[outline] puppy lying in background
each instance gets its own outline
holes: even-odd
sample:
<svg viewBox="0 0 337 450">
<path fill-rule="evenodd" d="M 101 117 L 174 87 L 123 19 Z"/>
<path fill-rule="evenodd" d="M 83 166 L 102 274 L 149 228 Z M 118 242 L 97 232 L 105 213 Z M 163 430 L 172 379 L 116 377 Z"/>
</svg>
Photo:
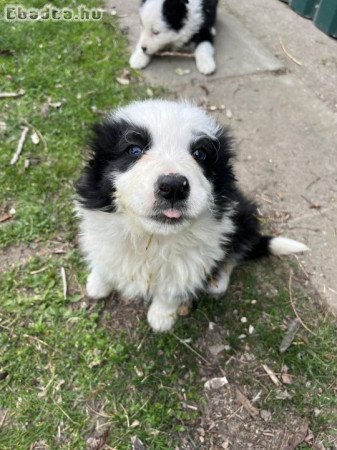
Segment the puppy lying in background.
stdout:
<svg viewBox="0 0 337 450">
<path fill-rule="evenodd" d="M 222 296 L 226 291 L 232 269 L 241 262 L 271 255 L 283 255 L 308 250 L 304 244 L 282 237 L 264 236 L 260 234 L 255 205 L 238 190 L 232 166 L 231 140 L 226 130 L 200 109 L 186 102 L 178 103 L 160 100 L 151 100 L 131 104 L 114 112 L 101 124 L 96 125 L 90 146 L 92 153 L 77 184 L 78 200 L 77 209 L 80 219 L 80 242 L 91 271 L 87 284 L 88 296 L 98 299 L 106 297 L 115 289 L 128 298 L 142 297 L 151 304 L 148 311 L 148 321 L 154 331 L 167 331 L 173 326 L 179 306 L 206 290 L 211 296 Z"/>
<path fill-rule="evenodd" d="M 142 27 L 140 38 L 130 59 L 130 66 L 136 69 L 140 69 L 144 68 L 149 64 L 152 55 L 164 48 L 169 47 L 181 48 L 190 44 L 193 46 L 196 63 L 199 72 L 206 75 L 213 73 L 216 68 L 213 43 L 215 32 L 215 25 L 217 0 L 142 0 L 140 11 L 141 28 Z"/>
</svg>

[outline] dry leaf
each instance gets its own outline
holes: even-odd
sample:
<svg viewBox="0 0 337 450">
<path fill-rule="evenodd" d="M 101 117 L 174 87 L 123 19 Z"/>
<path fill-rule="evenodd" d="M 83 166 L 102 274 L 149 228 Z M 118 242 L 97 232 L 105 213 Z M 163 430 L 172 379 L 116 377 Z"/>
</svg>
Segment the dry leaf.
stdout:
<svg viewBox="0 0 337 450">
<path fill-rule="evenodd" d="M 176 74 L 180 76 L 186 75 L 190 73 L 191 71 L 192 70 L 188 69 L 177 68 L 175 71 Z"/>
<path fill-rule="evenodd" d="M 31 139 L 34 145 L 35 143 L 35 145 L 39 144 L 40 140 L 40 139 L 37 133 L 34 131 L 31 136 Z"/>
<path fill-rule="evenodd" d="M 279 351 L 282 353 L 286 351 L 292 343 L 300 327 L 300 323 L 298 319 L 296 318 L 289 323 L 287 331 L 283 338 L 281 343 L 279 347 Z"/>
<path fill-rule="evenodd" d="M 0 216 L 0 223 L 6 222 L 7 221 L 11 219 L 12 219 L 13 215 L 8 213 L 6 213 Z"/>
<path fill-rule="evenodd" d="M 282 373 L 281 376 L 282 382 L 285 384 L 292 384 L 292 376 L 290 374 L 286 373 Z"/>
<path fill-rule="evenodd" d="M 131 439 L 132 446 L 132 450 L 145 450 L 145 446 L 144 445 L 137 436 L 133 436 Z"/>
<path fill-rule="evenodd" d="M 187 304 L 183 304 L 178 308 L 177 313 L 180 316 L 187 316 L 189 313 L 190 309 L 188 305 Z"/>
<path fill-rule="evenodd" d="M 225 450 L 227 450 L 229 447 L 229 441 L 227 438 L 226 441 L 224 441 L 221 445 L 221 447 Z"/>
<path fill-rule="evenodd" d="M 60 108 L 62 106 L 62 102 L 60 101 L 56 101 L 54 102 L 50 102 L 48 103 L 50 107 L 55 108 Z"/>
<path fill-rule="evenodd" d="M 121 85 L 128 85 L 130 84 L 130 80 L 126 78 L 118 77 L 117 76 L 116 81 Z"/>
<path fill-rule="evenodd" d="M 228 384 L 228 381 L 226 377 L 224 375 L 223 377 L 215 378 L 211 379 L 206 382 L 205 381 L 204 388 L 207 389 L 219 389 L 219 388 Z"/>
</svg>

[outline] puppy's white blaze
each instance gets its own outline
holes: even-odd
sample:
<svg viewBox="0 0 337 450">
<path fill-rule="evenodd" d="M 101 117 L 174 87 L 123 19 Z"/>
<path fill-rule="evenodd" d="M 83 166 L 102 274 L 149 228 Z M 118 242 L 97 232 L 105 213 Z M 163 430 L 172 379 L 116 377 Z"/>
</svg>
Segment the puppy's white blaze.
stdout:
<svg viewBox="0 0 337 450">
<path fill-rule="evenodd" d="M 308 251 L 310 249 L 306 245 L 295 240 L 283 237 L 276 237 L 272 238 L 269 244 L 269 248 L 272 255 L 286 255 Z"/>
</svg>

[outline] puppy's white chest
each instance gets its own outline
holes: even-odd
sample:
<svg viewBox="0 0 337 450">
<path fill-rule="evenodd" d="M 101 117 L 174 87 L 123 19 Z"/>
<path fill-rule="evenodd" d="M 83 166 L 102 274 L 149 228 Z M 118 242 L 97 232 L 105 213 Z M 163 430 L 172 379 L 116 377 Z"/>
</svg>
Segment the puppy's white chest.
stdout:
<svg viewBox="0 0 337 450">
<path fill-rule="evenodd" d="M 170 298 L 179 296 L 184 297 L 194 294 L 196 290 L 202 287 L 205 279 L 218 259 L 223 258 L 223 251 L 218 243 L 214 246 L 195 238 L 195 236 L 150 236 L 146 239 L 140 239 L 135 246 L 130 245 L 130 242 L 124 241 L 116 251 L 121 257 L 118 264 L 114 264 L 113 273 L 114 282 L 119 290 L 127 296 L 141 296 L 150 298 L 154 296 L 166 296 Z"/>
<path fill-rule="evenodd" d="M 192 295 L 202 288 L 205 280 L 217 261 L 224 259 L 224 250 L 221 244 L 224 240 L 223 224 L 208 219 L 204 222 L 194 225 L 178 233 L 167 236 L 132 232 L 119 227 L 123 224 L 115 222 L 107 240 L 102 239 L 102 230 L 96 228 L 95 232 L 85 233 L 82 243 L 90 261 L 95 264 L 114 287 L 126 297 L 130 298 L 140 296 L 145 298 L 160 297 L 164 296 L 168 299 L 177 297 L 186 298 Z"/>
</svg>

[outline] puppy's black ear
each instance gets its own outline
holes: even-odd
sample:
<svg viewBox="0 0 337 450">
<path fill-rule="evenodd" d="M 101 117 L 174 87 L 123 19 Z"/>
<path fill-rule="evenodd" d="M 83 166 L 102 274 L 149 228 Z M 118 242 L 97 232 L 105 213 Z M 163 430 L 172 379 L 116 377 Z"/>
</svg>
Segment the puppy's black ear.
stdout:
<svg viewBox="0 0 337 450">
<path fill-rule="evenodd" d="M 113 212 L 115 208 L 113 197 L 114 187 L 110 176 L 108 176 L 107 169 L 111 160 L 111 153 L 116 143 L 117 133 L 115 127 L 107 123 L 97 124 L 92 127 L 92 134 L 89 140 L 89 154 L 87 159 L 81 176 L 76 185 L 76 190 L 79 198 L 79 202 L 87 209 L 102 210 L 108 212 Z"/>
<path fill-rule="evenodd" d="M 163 16 L 165 21 L 170 28 L 178 32 L 184 25 L 188 12 L 187 5 L 189 0 L 165 0 L 163 4 Z"/>
</svg>

